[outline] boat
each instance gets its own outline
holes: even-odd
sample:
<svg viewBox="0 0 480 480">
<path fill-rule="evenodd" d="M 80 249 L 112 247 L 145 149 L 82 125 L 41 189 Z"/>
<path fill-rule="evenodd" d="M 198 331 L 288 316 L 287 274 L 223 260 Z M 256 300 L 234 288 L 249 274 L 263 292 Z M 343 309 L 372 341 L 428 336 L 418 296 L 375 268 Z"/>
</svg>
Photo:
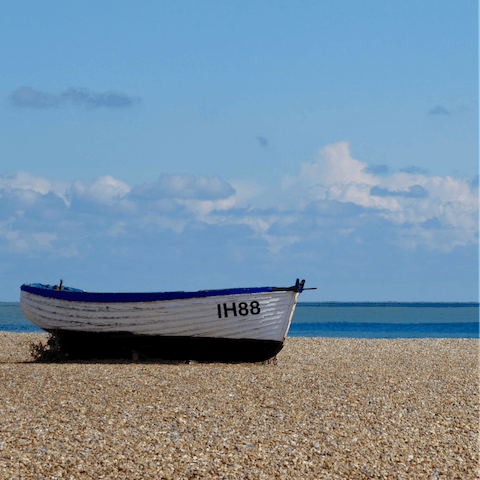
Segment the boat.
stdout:
<svg viewBox="0 0 480 480">
<path fill-rule="evenodd" d="M 70 359 L 90 358 L 155 358 L 174 360 L 249 362 L 265 361 L 275 356 L 283 347 L 300 294 L 304 289 L 305 280 L 297 280 L 293 287 L 280 287 L 238 288 L 189 292 L 127 293 L 97 293 L 64 286 L 62 280 L 59 285 L 25 284 L 21 286 L 20 304 L 23 315 L 34 324 L 44 330 L 55 335 L 59 342 L 62 353 Z"/>
</svg>

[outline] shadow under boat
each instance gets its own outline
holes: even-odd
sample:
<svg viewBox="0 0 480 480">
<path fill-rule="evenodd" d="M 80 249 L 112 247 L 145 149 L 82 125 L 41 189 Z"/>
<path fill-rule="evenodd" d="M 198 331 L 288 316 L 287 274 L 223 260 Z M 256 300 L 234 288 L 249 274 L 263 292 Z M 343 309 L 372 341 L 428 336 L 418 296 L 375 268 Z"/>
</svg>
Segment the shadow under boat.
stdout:
<svg viewBox="0 0 480 480">
<path fill-rule="evenodd" d="M 230 339 L 203 337 L 180 337 L 143 336 L 120 332 L 114 335 L 110 334 L 55 330 L 51 332 L 53 339 L 50 345 L 54 345 L 52 356 L 62 360 L 112 359 L 118 360 L 127 359 L 139 359 L 143 360 L 166 359 L 174 361 L 183 361 L 192 360 L 203 362 L 249 363 L 266 361 L 279 353 L 283 347 L 283 342 L 270 340 L 236 339 Z"/>
</svg>

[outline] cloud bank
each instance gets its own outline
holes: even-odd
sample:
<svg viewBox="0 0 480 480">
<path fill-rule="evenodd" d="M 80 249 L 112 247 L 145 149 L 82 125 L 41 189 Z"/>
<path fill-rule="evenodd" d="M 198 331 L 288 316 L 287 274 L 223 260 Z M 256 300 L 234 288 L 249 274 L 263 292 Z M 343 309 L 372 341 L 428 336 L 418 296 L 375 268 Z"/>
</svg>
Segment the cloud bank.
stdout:
<svg viewBox="0 0 480 480">
<path fill-rule="evenodd" d="M 159 264 L 168 271 L 183 271 L 183 277 L 204 279 L 200 272 L 222 272 L 229 269 L 266 275 L 270 269 L 292 264 L 291 268 L 316 264 L 349 277 L 359 259 L 373 269 L 379 257 L 383 263 L 393 261 L 396 255 L 410 255 L 419 250 L 422 257 L 434 255 L 447 257 L 464 248 L 475 252 L 478 244 L 478 183 L 468 178 L 428 176 L 419 168 L 388 174 L 382 169 L 378 172 L 352 157 L 347 142 L 341 142 L 321 148 L 316 158 L 300 165 L 297 174 L 285 176 L 272 196 L 258 187 L 253 188 L 216 177 L 206 177 L 181 174 L 163 174 L 153 181 L 141 185 L 133 186 L 110 175 L 99 177 L 91 182 L 80 180 L 64 182 L 34 176 L 27 172 L 6 173 L 0 176 L 0 262 L 14 255 L 32 259 L 42 258 L 52 262 L 62 258 L 90 264 L 93 270 L 108 258 L 113 270 L 124 264 L 147 271 Z"/>
<path fill-rule="evenodd" d="M 24 235 L 48 231 L 52 235 L 51 242 L 39 243 L 38 248 L 50 248 L 50 243 L 64 234 L 58 224 L 36 218 L 37 231 L 20 228 L 27 215 L 37 215 L 68 219 L 89 234 L 89 229 L 99 229 L 96 234 L 108 236 L 113 224 L 122 221 L 122 232 L 141 230 L 152 222 L 178 232 L 188 225 L 193 226 L 201 224 L 225 228 L 230 225 L 241 225 L 247 228 L 250 236 L 264 241 L 268 250 L 277 251 L 292 243 L 302 244 L 308 236 L 322 235 L 332 238 L 345 235 L 357 237 L 360 242 L 364 234 L 382 224 L 378 237 L 385 237 L 384 227 L 389 226 L 389 241 L 408 249 L 424 245 L 430 249 L 447 252 L 458 246 L 476 244 L 478 225 L 478 184 L 469 179 L 425 175 L 421 169 L 411 167 L 387 176 L 383 168 L 378 172 L 352 157 L 347 143 L 342 142 L 322 148 L 314 162 L 301 164 L 298 175 L 283 177 L 281 200 L 277 205 L 256 205 L 256 193 L 238 198 L 236 191 L 230 183 L 217 177 L 206 177 L 181 174 L 162 174 L 157 180 L 138 186 L 132 186 L 109 175 L 87 182 L 80 180 L 65 182 L 36 177 L 26 172 L 0 175 L 0 204 L 5 218 L 0 236 L 9 240 L 11 248 L 16 249 Z M 83 216 L 86 212 L 90 215 L 88 223 Z"/>
<path fill-rule="evenodd" d="M 17 89 L 10 94 L 8 98 L 9 103 L 16 108 L 31 109 L 44 109 L 55 108 L 68 105 L 72 106 L 83 107 L 89 110 L 100 108 L 119 109 L 130 107 L 139 102 L 139 98 L 129 96 L 123 93 L 113 92 L 96 93 L 84 88 L 80 88 L 72 87 L 59 94 L 52 94 L 41 91 L 28 86 L 24 86 Z"/>
</svg>

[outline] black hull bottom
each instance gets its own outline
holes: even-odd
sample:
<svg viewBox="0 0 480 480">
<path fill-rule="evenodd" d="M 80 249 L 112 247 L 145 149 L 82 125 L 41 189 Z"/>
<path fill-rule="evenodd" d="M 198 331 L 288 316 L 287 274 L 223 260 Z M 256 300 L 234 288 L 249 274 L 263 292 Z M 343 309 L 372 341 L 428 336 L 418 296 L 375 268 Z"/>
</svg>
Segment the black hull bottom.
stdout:
<svg viewBox="0 0 480 480">
<path fill-rule="evenodd" d="M 192 337 L 162 336 L 149 336 L 135 335 L 122 332 L 105 334 L 58 330 L 50 332 L 58 338 L 61 353 L 67 355 L 68 360 L 93 358 L 102 359 L 131 359 L 136 356 L 141 359 L 188 360 L 230 362 L 258 362 L 267 360 L 277 354 L 283 348 L 283 342 L 277 341 Z"/>
</svg>

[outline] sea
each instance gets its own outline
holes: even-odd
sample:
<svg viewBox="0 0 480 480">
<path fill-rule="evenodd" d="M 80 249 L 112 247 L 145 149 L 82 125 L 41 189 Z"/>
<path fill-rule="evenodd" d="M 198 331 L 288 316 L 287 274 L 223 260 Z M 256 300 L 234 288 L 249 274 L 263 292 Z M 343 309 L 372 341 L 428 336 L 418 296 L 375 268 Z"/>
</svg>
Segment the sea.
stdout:
<svg viewBox="0 0 480 480">
<path fill-rule="evenodd" d="M 479 303 L 442 303 L 352 302 L 320 302 L 314 303 L 300 302 L 297 306 L 288 335 L 290 337 L 381 338 L 385 339 L 402 338 L 479 338 Z M 43 332 L 22 316 L 19 302 L 0 302 L 0 331 L 19 332 Z"/>
</svg>

